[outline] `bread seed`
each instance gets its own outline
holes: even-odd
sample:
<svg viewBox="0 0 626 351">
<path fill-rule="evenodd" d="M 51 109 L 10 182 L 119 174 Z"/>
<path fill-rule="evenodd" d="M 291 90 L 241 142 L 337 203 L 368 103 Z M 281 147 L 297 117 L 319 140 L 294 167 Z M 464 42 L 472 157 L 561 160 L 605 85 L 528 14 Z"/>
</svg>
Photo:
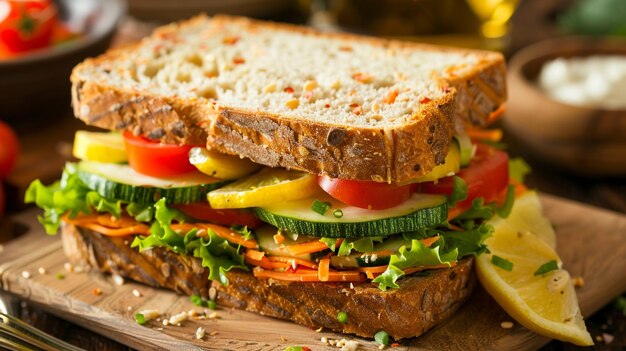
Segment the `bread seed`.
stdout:
<svg viewBox="0 0 626 351">
<path fill-rule="evenodd" d="M 288 101 L 284 104 L 290 109 L 296 109 L 299 105 L 299 100 L 297 99 L 293 99 Z"/>
<path fill-rule="evenodd" d="M 309 151 L 306 147 L 302 146 L 298 146 L 298 152 L 304 157 L 308 156 L 309 155 Z"/>
<path fill-rule="evenodd" d="M 380 108 L 380 106 L 378 102 L 374 102 L 371 107 L 371 111 L 375 113 L 379 112 Z"/>
<path fill-rule="evenodd" d="M 510 329 L 515 325 L 511 322 L 509 321 L 505 321 L 500 324 L 500 326 L 504 329 Z"/>
<path fill-rule="evenodd" d="M 339 80 L 335 80 L 331 85 L 331 88 L 336 90 L 340 88 L 341 86 L 341 82 Z"/>
<path fill-rule="evenodd" d="M 382 116 L 380 115 L 374 115 L 370 117 L 372 119 L 376 121 L 380 121 L 382 120 Z"/>
<path fill-rule="evenodd" d="M 317 87 L 318 85 L 316 81 L 310 80 L 305 83 L 303 87 L 304 91 L 311 91 Z"/>
<path fill-rule="evenodd" d="M 327 136 L 327 144 L 331 146 L 339 146 L 343 141 L 345 137 L 346 133 L 343 129 L 335 128 L 330 130 Z"/>
<path fill-rule="evenodd" d="M 275 83 L 270 83 L 264 87 L 262 91 L 265 93 L 268 93 L 275 92 L 277 87 Z"/>
</svg>

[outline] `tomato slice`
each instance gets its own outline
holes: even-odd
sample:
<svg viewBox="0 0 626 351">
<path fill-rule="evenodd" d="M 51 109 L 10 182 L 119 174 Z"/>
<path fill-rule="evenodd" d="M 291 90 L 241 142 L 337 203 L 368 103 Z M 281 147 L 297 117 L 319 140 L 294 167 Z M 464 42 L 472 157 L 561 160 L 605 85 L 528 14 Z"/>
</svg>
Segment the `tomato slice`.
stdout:
<svg viewBox="0 0 626 351">
<path fill-rule="evenodd" d="M 506 153 L 484 144 L 477 144 L 477 150 L 468 167 L 461 170 L 457 175 L 463 179 L 468 185 L 468 198 L 457 203 L 457 208 L 467 208 L 471 207 L 472 200 L 478 197 L 483 197 L 487 203 L 496 200 L 509 183 L 508 168 L 508 156 Z M 421 192 L 450 195 L 453 191 L 453 176 L 440 179 L 437 183 L 431 182 L 421 183 L 419 187 Z"/>
<path fill-rule="evenodd" d="M 318 176 L 318 183 L 322 189 L 334 198 L 346 204 L 357 207 L 367 209 L 378 210 L 390 208 L 400 204 L 408 199 L 412 193 L 412 187 L 410 184 L 401 186 L 370 181 L 347 180 L 341 179 L 334 179 L 327 176 Z"/>
<path fill-rule="evenodd" d="M 184 213 L 194 218 L 228 226 L 239 225 L 246 226 L 249 228 L 259 228 L 263 223 L 249 209 L 213 209 L 210 204 L 201 202 L 201 203 L 182 204 L 170 205 L 170 206 L 178 209 Z"/>
<path fill-rule="evenodd" d="M 174 176 L 193 171 L 197 169 L 189 162 L 188 151 L 196 145 L 180 145 L 164 144 L 150 140 L 141 136 L 135 136 L 129 132 L 123 133 L 126 150 L 129 165 L 136 171 L 143 174 L 156 177 L 165 177 Z"/>
</svg>

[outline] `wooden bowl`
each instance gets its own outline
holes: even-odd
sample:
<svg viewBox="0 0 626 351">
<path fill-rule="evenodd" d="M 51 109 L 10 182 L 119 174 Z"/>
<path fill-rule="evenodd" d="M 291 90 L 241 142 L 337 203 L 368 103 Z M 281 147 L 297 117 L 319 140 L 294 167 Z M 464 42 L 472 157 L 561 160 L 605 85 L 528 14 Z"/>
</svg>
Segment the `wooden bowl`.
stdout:
<svg viewBox="0 0 626 351">
<path fill-rule="evenodd" d="M 125 3 L 121 0 L 109 0 L 105 1 L 95 0 L 63 0 L 58 2 L 62 21 L 73 27 L 81 28 L 82 37 L 62 45 L 39 50 L 13 59 L 0 60 L 0 118 L 18 125 L 36 126 L 40 122 L 46 122 L 60 116 L 64 110 L 70 111 L 70 86 L 69 77 L 73 67 L 87 57 L 98 55 L 108 48 L 118 23 L 125 12 Z"/>
<path fill-rule="evenodd" d="M 567 37 L 547 40 L 530 46 L 517 53 L 511 60 L 508 74 L 509 88 L 509 100 L 507 104 L 507 113 L 503 123 L 508 132 L 527 145 L 530 152 L 543 159 L 580 175 L 603 176 L 613 176 L 626 175 L 626 110 L 619 110 L 574 106 L 559 102 L 546 95 L 537 84 L 537 79 L 544 63 L 560 57 L 583 57 L 593 55 L 626 55 L 626 41 L 617 39 L 603 39 L 583 37 Z"/>
</svg>

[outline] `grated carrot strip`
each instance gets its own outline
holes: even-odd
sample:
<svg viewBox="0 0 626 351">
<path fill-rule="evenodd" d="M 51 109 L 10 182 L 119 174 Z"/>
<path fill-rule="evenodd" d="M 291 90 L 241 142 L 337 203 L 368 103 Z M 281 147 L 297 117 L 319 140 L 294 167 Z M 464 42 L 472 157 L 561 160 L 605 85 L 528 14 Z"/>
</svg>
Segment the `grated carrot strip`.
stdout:
<svg viewBox="0 0 626 351">
<path fill-rule="evenodd" d="M 328 258 L 324 258 L 320 260 L 318 270 L 318 277 L 320 281 L 325 282 L 329 280 L 330 266 L 330 259 Z"/>
</svg>

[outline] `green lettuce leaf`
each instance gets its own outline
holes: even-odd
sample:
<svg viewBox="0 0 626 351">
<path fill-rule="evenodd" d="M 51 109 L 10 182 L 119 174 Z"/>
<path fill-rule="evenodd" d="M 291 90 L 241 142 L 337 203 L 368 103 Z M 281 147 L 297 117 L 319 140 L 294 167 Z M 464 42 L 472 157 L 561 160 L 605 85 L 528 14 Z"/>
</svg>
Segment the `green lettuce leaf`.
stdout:
<svg viewBox="0 0 626 351">
<path fill-rule="evenodd" d="M 320 238 L 319 241 L 325 243 L 331 251 L 335 251 L 336 247 L 336 243 L 337 239 L 335 238 Z"/>
<path fill-rule="evenodd" d="M 385 272 L 375 278 L 372 282 L 379 284 L 379 289 L 384 291 L 388 288 L 400 288 L 396 281 L 405 275 L 403 270 L 413 267 L 437 265 L 444 264 L 450 266 L 452 262 L 456 262 L 458 255 L 458 250 L 454 249 L 441 254 L 440 250 L 446 245 L 443 237 L 442 237 L 429 248 L 416 239 L 411 240 L 411 247 L 409 250 L 406 245 L 401 247 L 397 254 L 391 255 L 389 265 Z"/>
<path fill-rule="evenodd" d="M 480 225 L 471 229 L 463 231 L 442 231 L 441 234 L 445 239 L 446 247 L 450 249 L 453 248 L 458 250 L 458 258 L 461 258 L 470 255 L 476 256 L 488 251 L 484 241 L 491 236 L 494 230 L 492 226 L 482 222 Z"/>
<path fill-rule="evenodd" d="M 374 249 L 374 242 L 382 242 L 382 237 L 363 237 L 365 238 L 353 239 L 347 239 L 343 241 L 339 248 L 337 255 L 342 256 L 346 256 L 350 254 L 354 250 L 360 252 L 372 252 Z"/>
<path fill-rule="evenodd" d="M 89 188 L 78 176 L 75 169 L 75 164 L 67 163 L 60 180 L 46 187 L 38 180 L 33 181 L 29 186 L 25 195 L 25 203 L 34 203 L 44 210 L 44 214 L 38 218 L 48 234 L 56 234 L 60 225 L 62 216 L 67 213 L 70 218 L 75 218 L 79 213 L 91 214 L 93 210 L 99 213 L 108 213 L 118 218 L 120 217 L 124 206 L 127 212 L 138 221 L 149 223 L 154 219 L 154 210 L 152 205 L 129 203 L 119 200 L 110 199 L 102 196 L 97 192 Z"/>
<path fill-rule="evenodd" d="M 166 206 L 165 199 L 161 199 L 154 205 L 156 221 L 152 224 L 149 236 L 136 236 L 130 247 L 137 247 L 141 251 L 157 247 L 163 247 L 182 255 L 191 255 L 201 259 L 202 266 L 209 269 L 209 279 L 218 281 L 225 285 L 229 284 L 226 273 L 234 268 L 248 270 L 243 257 L 236 248 L 230 245 L 228 241 L 218 236 L 211 229 L 207 230 L 207 237 L 198 237 L 198 230 L 194 228 L 185 234 L 175 232 L 171 227 L 172 221 L 182 222 L 186 221 L 186 216 L 179 211 Z"/>
</svg>

